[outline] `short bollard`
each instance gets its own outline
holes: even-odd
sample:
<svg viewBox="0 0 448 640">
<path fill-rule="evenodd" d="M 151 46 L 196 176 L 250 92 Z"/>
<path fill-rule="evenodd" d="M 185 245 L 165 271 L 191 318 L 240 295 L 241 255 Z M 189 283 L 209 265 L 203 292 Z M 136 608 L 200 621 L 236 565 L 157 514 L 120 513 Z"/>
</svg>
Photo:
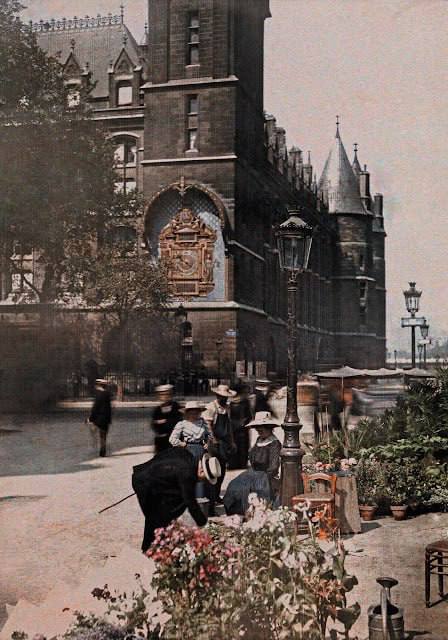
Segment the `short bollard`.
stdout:
<svg viewBox="0 0 448 640">
<path fill-rule="evenodd" d="M 405 640 L 404 627 L 403 610 L 391 603 L 390 589 L 398 584 L 398 581 L 393 578 L 385 577 L 381 577 L 376 580 L 382 586 L 380 604 L 369 607 L 368 616 L 369 640 Z"/>
</svg>

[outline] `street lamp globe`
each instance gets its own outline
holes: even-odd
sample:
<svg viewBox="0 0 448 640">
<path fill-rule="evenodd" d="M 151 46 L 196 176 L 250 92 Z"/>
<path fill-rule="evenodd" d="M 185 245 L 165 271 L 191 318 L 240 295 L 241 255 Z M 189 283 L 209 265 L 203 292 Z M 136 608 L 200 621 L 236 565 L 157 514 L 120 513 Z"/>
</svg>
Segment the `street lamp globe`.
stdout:
<svg viewBox="0 0 448 640">
<path fill-rule="evenodd" d="M 429 332 L 429 325 L 425 318 L 425 322 L 424 324 L 420 326 L 421 334 L 422 338 L 426 340 L 428 338 Z"/>
<path fill-rule="evenodd" d="M 307 269 L 313 240 L 314 228 L 307 224 L 299 215 L 299 211 L 295 209 L 289 209 L 289 218 L 284 222 L 276 227 L 277 246 L 279 254 L 279 260 L 281 269 L 293 273 L 298 273 Z"/>
<path fill-rule="evenodd" d="M 419 310 L 420 298 L 423 292 L 416 290 L 416 282 L 409 282 L 409 288 L 402 293 L 404 294 L 407 311 L 414 317 Z"/>
</svg>

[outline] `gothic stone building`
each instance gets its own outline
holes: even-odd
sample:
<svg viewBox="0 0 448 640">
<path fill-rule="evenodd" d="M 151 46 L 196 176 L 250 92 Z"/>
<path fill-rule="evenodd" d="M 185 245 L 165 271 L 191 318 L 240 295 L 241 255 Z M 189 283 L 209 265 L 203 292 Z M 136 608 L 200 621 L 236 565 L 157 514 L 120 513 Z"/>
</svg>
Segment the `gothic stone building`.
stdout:
<svg viewBox="0 0 448 640">
<path fill-rule="evenodd" d="M 42 48 L 60 57 L 73 102 L 81 85 L 89 79 L 95 84 L 90 95 L 96 120 L 106 125 L 117 146 L 118 167 L 117 188 L 141 190 L 147 202 L 145 217 L 132 228 L 122 230 L 140 245 L 172 259 L 171 284 L 176 306 L 182 301 L 192 325 L 191 360 L 217 370 L 217 340 L 223 340 L 222 352 L 227 368 L 243 375 L 261 375 L 284 371 L 286 347 L 285 280 L 279 269 L 273 226 L 285 219 L 286 204 L 300 207 L 302 217 L 320 229 L 312 248 L 309 269 L 300 278 L 297 302 L 299 339 L 298 360 L 301 370 L 315 370 L 343 363 L 361 367 L 380 367 L 385 361 L 385 280 L 383 208 L 382 195 L 370 196 L 369 172 L 361 167 L 356 156 L 350 164 L 338 129 L 322 175 L 317 183 L 311 163 L 297 147 L 287 148 L 284 130 L 263 109 L 264 23 L 270 17 L 269 0 L 148 0 L 148 24 L 142 44 L 137 44 L 122 15 L 46 22 L 33 25 Z"/>
</svg>

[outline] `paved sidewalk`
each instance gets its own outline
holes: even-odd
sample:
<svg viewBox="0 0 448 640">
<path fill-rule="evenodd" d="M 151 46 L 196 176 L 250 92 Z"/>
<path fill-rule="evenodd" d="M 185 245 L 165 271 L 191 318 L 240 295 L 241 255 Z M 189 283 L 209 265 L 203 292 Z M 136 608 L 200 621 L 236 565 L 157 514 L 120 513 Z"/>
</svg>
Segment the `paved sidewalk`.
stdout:
<svg viewBox="0 0 448 640">
<path fill-rule="evenodd" d="M 13 604 L 24 598 L 37 604 L 45 600 L 55 585 L 64 584 L 75 589 L 88 573 L 99 571 L 111 557 L 120 555 L 125 548 L 139 550 L 143 531 L 143 517 L 135 498 L 131 498 L 117 507 L 99 515 L 98 510 L 131 492 L 130 480 L 133 466 L 147 460 L 152 451 L 152 440 L 149 428 L 150 409 L 129 407 L 116 408 L 109 441 L 111 455 L 102 459 L 92 450 L 88 430 L 83 423 L 84 413 L 79 410 L 60 412 L 45 416 L 0 416 L 0 627 L 5 619 L 5 602 Z M 361 640 L 367 639 L 367 610 L 369 605 L 379 601 L 379 588 L 375 580 L 379 575 L 391 575 L 401 582 L 393 591 L 397 602 L 404 607 L 406 628 L 414 633 L 409 637 L 433 640 L 448 640 L 448 601 L 426 610 L 424 603 L 424 547 L 431 541 L 440 539 L 448 528 L 448 514 L 429 514 L 398 523 L 387 517 L 364 525 L 363 534 L 346 538 L 346 546 L 353 554 L 347 560 L 348 568 L 356 574 L 360 584 L 353 592 L 353 600 L 360 600 L 363 614 L 355 628 Z M 237 473 L 230 472 L 227 481 Z"/>
</svg>

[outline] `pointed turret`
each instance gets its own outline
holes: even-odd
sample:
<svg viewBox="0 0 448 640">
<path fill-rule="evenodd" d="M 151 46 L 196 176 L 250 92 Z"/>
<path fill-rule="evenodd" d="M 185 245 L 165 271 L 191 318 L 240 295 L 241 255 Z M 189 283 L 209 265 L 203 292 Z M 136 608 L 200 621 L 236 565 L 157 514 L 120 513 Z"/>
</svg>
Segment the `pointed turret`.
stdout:
<svg viewBox="0 0 448 640">
<path fill-rule="evenodd" d="M 354 158 L 352 164 L 352 169 L 355 175 L 358 179 L 361 172 L 361 166 L 359 162 L 357 154 L 358 148 L 358 143 L 354 143 Z"/>
<path fill-rule="evenodd" d="M 339 120 L 337 120 L 337 126 L 334 144 L 330 151 L 322 174 L 318 186 L 318 191 L 328 206 L 330 213 L 366 214 L 367 212 L 361 200 L 358 181 L 352 168 L 340 136 L 339 129 Z"/>
</svg>

